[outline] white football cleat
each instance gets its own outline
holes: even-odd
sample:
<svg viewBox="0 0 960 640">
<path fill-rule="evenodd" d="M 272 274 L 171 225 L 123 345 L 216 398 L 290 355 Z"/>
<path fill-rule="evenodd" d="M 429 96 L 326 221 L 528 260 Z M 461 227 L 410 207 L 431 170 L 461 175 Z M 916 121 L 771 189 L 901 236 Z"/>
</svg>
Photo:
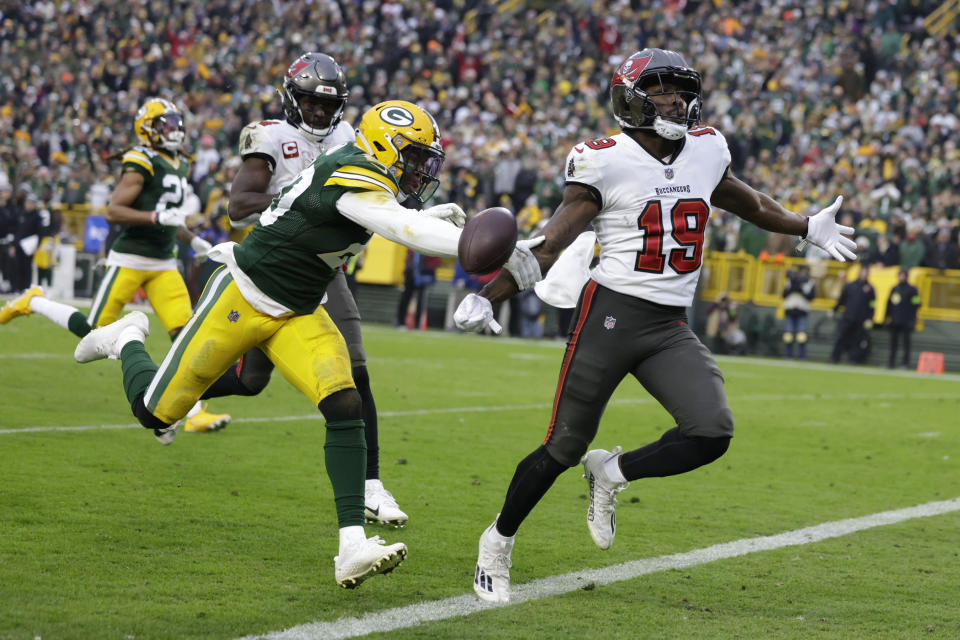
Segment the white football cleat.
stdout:
<svg viewBox="0 0 960 640">
<path fill-rule="evenodd" d="M 155 437 L 160 444 L 165 445 L 172 444 L 177 434 L 179 427 L 183 421 L 179 420 L 172 425 L 163 429 L 155 429 L 153 430 Z"/>
<path fill-rule="evenodd" d="M 365 483 L 365 520 L 369 523 L 383 524 L 398 527 L 404 526 L 409 517 L 400 509 L 396 501 L 390 492 L 385 488 L 379 479 L 367 479 Z"/>
<path fill-rule="evenodd" d="M 508 603 L 510 599 L 510 569 L 512 565 L 510 557 L 514 543 L 513 536 L 505 542 L 492 541 L 487 537 L 496 524 L 496 519 L 483 533 L 480 538 L 478 548 L 479 549 L 473 587 L 476 594 L 482 601 Z"/>
<path fill-rule="evenodd" d="M 335 557 L 335 575 L 337 583 L 342 587 L 351 589 L 356 587 L 366 579 L 377 574 L 387 574 L 403 562 L 407 554 L 407 546 L 401 542 L 388 545 L 377 535 L 342 550 L 340 555 Z"/>
<path fill-rule="evenodd" d="M 74 357 L 77 362 L 84 363 L 105 358 L 119 359 L 119 350 L 117 346 L 117 341 L 124 329 L 131 327 L 138 329 L 144 339 L 149 333 L 149 320 L 143 312 L 134 311 L 110 324 L 94 329 L 80 340 L 75 350 Z"/>
<path fill-rule="evenodd" d="M 622 454 L 622 448 L 618 446 L 611 451 L 599 449 L 590 451 L 582 458 L 584 470 L 583 477 L 587 479 L 589 487 L 589 505 L 587 517 L 588 529 L 595 544 L 603 550 L 612 547 L 616 530 L 616 494 L 626 488 L 630 483 L 619 483 L 609 480 L 603 469 L 604 464 L 611 458 Z"/>
</svg>

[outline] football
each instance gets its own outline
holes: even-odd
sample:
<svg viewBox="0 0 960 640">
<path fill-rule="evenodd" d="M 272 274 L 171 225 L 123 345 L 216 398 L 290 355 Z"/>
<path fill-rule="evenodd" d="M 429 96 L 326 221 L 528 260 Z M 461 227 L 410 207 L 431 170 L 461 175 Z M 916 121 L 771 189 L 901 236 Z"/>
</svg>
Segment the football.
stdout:
<svg viewBox="0 0 960 640">
<path fill-rule="evenodd" d="M 474 275 L 488 274 L 500 268 L 510 257 L 516 244 L 518 228 L 515 217 L 508 209 L 501 207 L 494 207 L 483 210 L 469 219 L 464 226 L 459 239 L 458 250 L 458 259 L 465 272 Z"/>
</svg>

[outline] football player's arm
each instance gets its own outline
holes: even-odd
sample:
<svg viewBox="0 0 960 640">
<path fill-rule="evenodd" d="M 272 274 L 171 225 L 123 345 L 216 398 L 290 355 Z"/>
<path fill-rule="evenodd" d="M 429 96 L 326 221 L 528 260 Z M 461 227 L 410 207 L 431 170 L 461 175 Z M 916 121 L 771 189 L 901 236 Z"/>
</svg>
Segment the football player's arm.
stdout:
<svg viewBox="0 0 960 640">
<path fill-rule="evenodd" d="M 145 181 L 143 175 L 136 171 L 127 171 L 122 174 L 120 181 L 112 193 L 106 211 L 106 219 L 110 224 L 131 225 L 147 225 L 155 223 L 155 212 L 138 210 L 130 207 L 142 191 Z"/>
<path fill-rule="evenodd" d="M 228 215 L 232 226 L 245 226 L 256 221 L 256 219 L 246 220 L 246 219 L 267 209 L 277 194 L 266 193 L 273 176 L 270 163 L 264 157 L 254 156 L 247 156 L 243 161 L 239 170 L 232 183 L 229 196 Z"/>
<path fill-rule="evenodd" d="M 541 268 L 541 272 L 545 274 L 556 261 L 565 248 L 569 246 L 600 212 L 600 205 L 594 192 L 579 184 L 568 184 L 565 188 L 562 201 L 543 229 L 542 234 L 546 238 L 543 243 L 531 249 Z M 509 298 L 516 294 L 519 289 L 512 275 L 504 269 L 479 292 L 480 296 L 487 298 L 494 304 Z"/>
<path fill-rule="evenodd" d="M 348 191 L 337 199 L 337 209 L 346 218 L 387 239 L 426 255 L 444 257 L 456 257 L 461 229 L 441 219 L 423 215 L 421 211 L 403 208 L 397 201 L 393 195 L 384 191 Z"/>
<path fill-rule="evenodd" d="M 712 193 L 711 204 L 731 212 L 763 229 L 789 235 L 806 236 L 808 218 L 787 210 L 771 197 L 754 189 L 734 176 L 729 167 L 720 182 Z"/>
</svg>

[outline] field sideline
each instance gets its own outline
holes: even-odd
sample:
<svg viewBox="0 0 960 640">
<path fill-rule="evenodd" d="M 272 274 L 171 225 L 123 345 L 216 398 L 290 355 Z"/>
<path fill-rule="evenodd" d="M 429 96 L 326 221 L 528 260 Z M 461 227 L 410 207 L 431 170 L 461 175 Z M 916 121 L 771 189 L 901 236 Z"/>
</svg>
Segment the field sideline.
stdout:
<svg viewBox="0 0 960 640">
<path fill-rule="evenodd" d="M 586 488 L 577 468 L 563 475 L 521 529 L 513 556 L 517 602 L 503 608 L 477 604 L 470 591 L 477 536 L 495 515 L 516 462 L 541 441 L 549 411 L 563 344 L 364 326 L 371 375 L 380 413 L 381 475 L 412 519 L 405 530 L 367 528 L 389 541 L 404 540 L 411 556 L 398 570 L 349 592 L 336 588 L 331 571 L 337 535 L 329 484 L 322 468 L 321 419 L 279 375 L 258 398 L 217 399 L 210 408 L 234 414 L 234 424 L 218 435 L 181 434 L 171 447 L 161 447 L 132 419 L 122 395 L 117 362 L 78 365 L 71 360 L 75 338 L 41 318 L 22 318 L 0 328 L 0 458 L 0 516 L 0 638 L 322 638 L 329 637 L 426 638 L 635 637 L 648 638 L 887 638 L 960 636 L 956 604 L 960 482 L 959 375 L 928 377 L 906 372 L 746 358 L 719 358 L 738 429 L 730 450 L 719 462 L 681 477 L 639 481 L 620 495 L 618 542 L 607 552 L 593 547 L 585 526 Z M 670 418 L 633 380 L 627 380 L 609 405 L 595 446 L 637 446 L 657 437 Z M 169 344 L 153 315 L 148 350 L 158 357 Z"/>
</svg>

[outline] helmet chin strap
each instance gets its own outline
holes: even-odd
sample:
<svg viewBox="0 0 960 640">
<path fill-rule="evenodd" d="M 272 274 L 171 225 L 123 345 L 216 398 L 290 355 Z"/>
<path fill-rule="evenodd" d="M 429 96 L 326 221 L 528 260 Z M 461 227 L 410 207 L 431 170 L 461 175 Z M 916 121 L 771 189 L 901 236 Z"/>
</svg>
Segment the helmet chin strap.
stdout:
<svg viewBox="0 0 960 640">
<path fill-rule="evenodd" d="M 325 138 L 331 131 L 333 127 L 328 127 L 325 129 L 319 129 L 308 126 L 303 119 L 302 112 L 301 113 L 301 121 L 297 126 L 303 133 L 314 140 L 314 142 L 319 142 Z"/>
<path fill-rule="evenodd" d="M 665 120 L 658 115 L 654 120 L 652 127 L 657 134 L 668 140 L 678 140 L 685 136 L 687 129 L 686 125 Z"/>
</svg>

